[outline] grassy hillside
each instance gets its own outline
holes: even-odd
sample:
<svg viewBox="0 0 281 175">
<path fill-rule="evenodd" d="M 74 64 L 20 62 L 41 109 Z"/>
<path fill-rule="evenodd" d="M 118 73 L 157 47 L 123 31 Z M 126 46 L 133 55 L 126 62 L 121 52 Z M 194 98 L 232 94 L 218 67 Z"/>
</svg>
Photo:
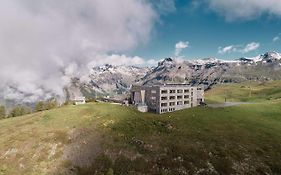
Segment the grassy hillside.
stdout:
<svg viewBox="0 0 281 175">
<path fill-rule="evenodd" d="M 225 97 L 228 102 L 260 102 L 273 100 L 277 99 L 281 99 L 281 81 L 270 81 L 262 83 L 253 81 L 254 82 L 246 82 L 238 84 L 233 83 L 233 84 L 216 85 L 214 88 L 206 92 L 206 98 L 207 103 L 222 103 L 225 101 Z"/>
<path fill-rule="evenodd" d="M 199 107 L 161 115 L 147 113 L 143 114 L 129 107 L 103 103 L 94 103 L 78 106 L 67 106 L 52 110 L 15 118 L 0 120 L 0 174 L 115 174 L 281 174 L 281 100 L 277 99 L 268 100 L 262 92 L 271 93 L 280 82 L 272 82 L 261 86 L 259 93 L 251 98 L 259 103 L 216 109 L 204 107 Z M 208 100 L 220 102 L 222 98 L 218 92 L 227 87 L 240 96 L 232 95 L 232 100 L 240 100 L 245 92 L 241 85 L 232 85 L 228 86 L 219 86 L 207 93 Z M 278 97 L 278 92 L 274 92 L 274 97 Z M 235 87 L 241 87 L 240 91 Z"/>
</svg>

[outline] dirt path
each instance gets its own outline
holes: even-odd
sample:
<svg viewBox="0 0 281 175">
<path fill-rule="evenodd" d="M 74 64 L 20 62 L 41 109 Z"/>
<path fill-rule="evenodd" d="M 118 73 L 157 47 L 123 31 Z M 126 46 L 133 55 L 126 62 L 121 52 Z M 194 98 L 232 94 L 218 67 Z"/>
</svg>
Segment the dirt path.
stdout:
<svg viewBox="0 0 281 175">
<path fill-rule="evenodd" d="M 224 102 L 226 103 L 214 104 L 209 104 L 206 106 L 213 108 L 220 108 L 225 107 L 236 106 L 246 104 L 254 104 L 254 102 Z"/>
</svg>

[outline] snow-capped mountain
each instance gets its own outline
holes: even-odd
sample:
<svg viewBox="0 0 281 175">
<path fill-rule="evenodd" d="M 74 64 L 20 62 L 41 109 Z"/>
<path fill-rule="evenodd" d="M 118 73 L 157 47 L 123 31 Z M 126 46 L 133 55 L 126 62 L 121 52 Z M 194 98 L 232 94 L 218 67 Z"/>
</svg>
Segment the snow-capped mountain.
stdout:
<svg viewBox="0 0 281 175">
<path fill-rule="evenodd" d="M 97 86 L 107 92 L 112 90 L 117 91 L 124 92 L 128 91 L 131 84 L 139 83 L 140 84 L 170 83 L 174 82 L 179 83 L 202 84 L 207 88 L 217 83 L 235 82 L 239 82 L 247 80 L 261 80 L 259 81 L 268 80 L 281 79 L 281 54 L 273 51 L 251 58 L 242 58 L 235 60 L 222 60 L 215 58 L 208 58 L 191 61 L 186 61 L 178 62 L 171 58 L 167 58 L 159 62 L 157 66 L 153 68 L 144 68 L 129 66 L 113 66 L 107 65 L 98 68 L 94 68 L 90 75 L 92 82 L 96 82 Z"/>
<path fill-rule="evenodd" d="M 240 82 L 248 80 L 264 81 L 271 80 L 281 80 L 281 54 L 276 52 L 267 52 L 267 53 L 250 58 L 245 57 L 230 61 L 226 60 L 222 60 L 215 58 L 208 58 L 189 61 L 178 61 L 171 58 L 167 58 L 159 62 L 157 66 L 153 67 L 120 66 L 116 66 L 107 64 L 99 67 L 93 67 L 87 76 L 87 81 L 78 77 L 73 77 L 72 82 L 65 90 L 68 99 L 72 99 L 76 96 L 85 96 L 91 98 L 95 97 L 97 95 L 110 95 L 116 97 L 123 97 L 127 95 L 132 84 L 147 84 L 170 83 L 188 83 L 194 85 L 201 84 L 208 88 L 217 83 Z"/>
<path fill-rule="evenodd" d="M 243 57 L 239 59 L 237 60 L 244 63 L 260 63 L 258 62 L 268 63 L 277 61 L 281 60 L 281 54 L 277 52 L 273 51 L 269 52 L 268 52 L 262 55 L 259 55 L 255 57 L 250 58 L 246 57 Z"/>
<path fill-rule="evenodd" d="M 247 58 L 245 57 L 234 60 L 222 60 L 215 58 L 208 58 L 191 61 L 177 61 L 171 58 L 166 58 L 158 63 L 156 67 L 117 66 L 110 65 L 106 65 L 98 67 L 94 67 L 89 74 L 90 81 L 85 83 L 79 83 L 79 79 L 76 79 L 75 84 L 76 89 L 78 88 L 84 95 L 88 96 L 93 93 L 116 95 L 119 94 L 125 94 L 129 91 L 131 84 L 146 84 L 169 83 L 176 83 L 203 84 L 206 89 L 217 83 L 238 82 L 249 80 L 254 80 L 261 81 L 281 79 L 281 54 L 273 51 L 251 58 Z"/>
<path fill-rule="evenodd" d="M 142 77 L 150 71 L 152 69 L 145 67 L 144 68 L 133 66 L 114 66 L 109 64 L 99 67 L 95 67 L 91 70 L 90 75 L 91 82 L 94 86 L 102 91 L 109 92 L 113 92 L 122 93 L 123 91 L 127 91 L 127 90 L 131 85 L 135 83 L 137 79 Z"/>
<path fill-rule="evenodd" d="M 70 86 L 66 88 L 69 98 L 74 98 L 75 94 L 81 96 L 81 94 L 87 97 L 94 97 L 97 95 L 112 95 L 116 97 L 121 96 L 129 91 L 132 84 L 138 83 L 137 80 L 146 75 L 152 69 L 148 67 L 124 66 L 116 66 L 107 64 L 102 66 L 97 67 L 93 67 L 89 73 L 89 81 L 87 82 L 78 80 L 80 78 L 74 78 Z"/>
</svg>

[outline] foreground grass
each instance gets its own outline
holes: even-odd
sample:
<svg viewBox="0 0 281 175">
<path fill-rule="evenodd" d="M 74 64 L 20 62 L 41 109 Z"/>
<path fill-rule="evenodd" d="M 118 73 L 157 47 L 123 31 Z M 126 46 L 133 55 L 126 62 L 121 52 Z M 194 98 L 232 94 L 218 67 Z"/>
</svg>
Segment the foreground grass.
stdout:
<svg viewBox="0 0 281 175">
<path fill-rule="evenodd" d="M 264 99 L 255 104 L 244 105 L 232 107 L 215 109 L 204 107 L 194 108 L 161 115 L 146 113 L 140 113 L 133 108 L 103 103 L 95 103 L 78 106 L 69 106 L 16 118 L 0 120 L 0 174 L 126 174 L 281 174 L 281 101 Z M 214 95 L 208 97 L 218 98 Z"/>
</svg>

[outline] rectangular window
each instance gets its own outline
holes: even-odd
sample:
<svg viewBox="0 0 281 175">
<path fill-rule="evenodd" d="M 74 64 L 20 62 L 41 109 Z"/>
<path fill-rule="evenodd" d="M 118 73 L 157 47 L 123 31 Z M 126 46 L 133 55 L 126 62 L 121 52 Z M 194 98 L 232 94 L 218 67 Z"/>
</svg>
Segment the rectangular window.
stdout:
<svg viewBox="0 0 281 175">
<path fill-rule="evenodd" d="M 197 88 L 197 90 L 202 90 L 202 88 Z"/>
<path fill-rule="evenodd" d="M 183 93 L 183 90 L 177 90 L 177 93 Z"/>
<path fill-rule="evenodd" d="M 182 96 L 177 96 L 177 99 L 182 99 Z"/>
<path fill-rule="evenodd" d="M 184 92 L 185 93 L 189 93 L 189 89 L 185 89 Z"/>
<path fill-rule="evenodd" d="M 168 99 L 173 100 L 175 99 L 175 96 L 169 96 L 171 97 Z"/>
<path fill-rule="evenodd" d="M 167 96 L 163 96 L 162 98 L 161 96 L 161 100 L 167 100 L 168 99 Z"/>
<path fill-rule="evenodd" d="M 175 93 L 177 91 L 174 90 L 170 90 L 170 93 Z"/>
<path fill-rule="evenodd" d="M 170 108 L 169 111 L 175 111 L 175 108 Z"/>
<path fill-rule="evenodd" d="M 161 90 L 161 94 L 167 94 L 169 92 L 166 90 Z"/>
<path fill-rule="evenodd" d="M 182 105 L 183 104 L 182 101 L 178 101 L 177 104 L 178 105 Z"/>
<path fill-rule="evenodd" d="M 175 106 L 175 102 L 171 102 L 170 101 L 169 106 Z"/>
<path fill-rule="evenodd" d="M 156 93 L 156 90 L 151 90 L 151 93 L 154 94 Z"/>
<path fill-rule="evenodd" d="M 161 103 L 161 107 L 166 107 L 167 105 L 167 103 Z"/>
<path fill-rule="evenodd" d="M 185 106 L 186 105 L 189 104 L 189 101 L 184 101 Z"/>
<path fill-rule="evenodd" d="M 189 95 L 184 95 L 184 99 L 188 99 L 189 97 Z"/>
</svg>

